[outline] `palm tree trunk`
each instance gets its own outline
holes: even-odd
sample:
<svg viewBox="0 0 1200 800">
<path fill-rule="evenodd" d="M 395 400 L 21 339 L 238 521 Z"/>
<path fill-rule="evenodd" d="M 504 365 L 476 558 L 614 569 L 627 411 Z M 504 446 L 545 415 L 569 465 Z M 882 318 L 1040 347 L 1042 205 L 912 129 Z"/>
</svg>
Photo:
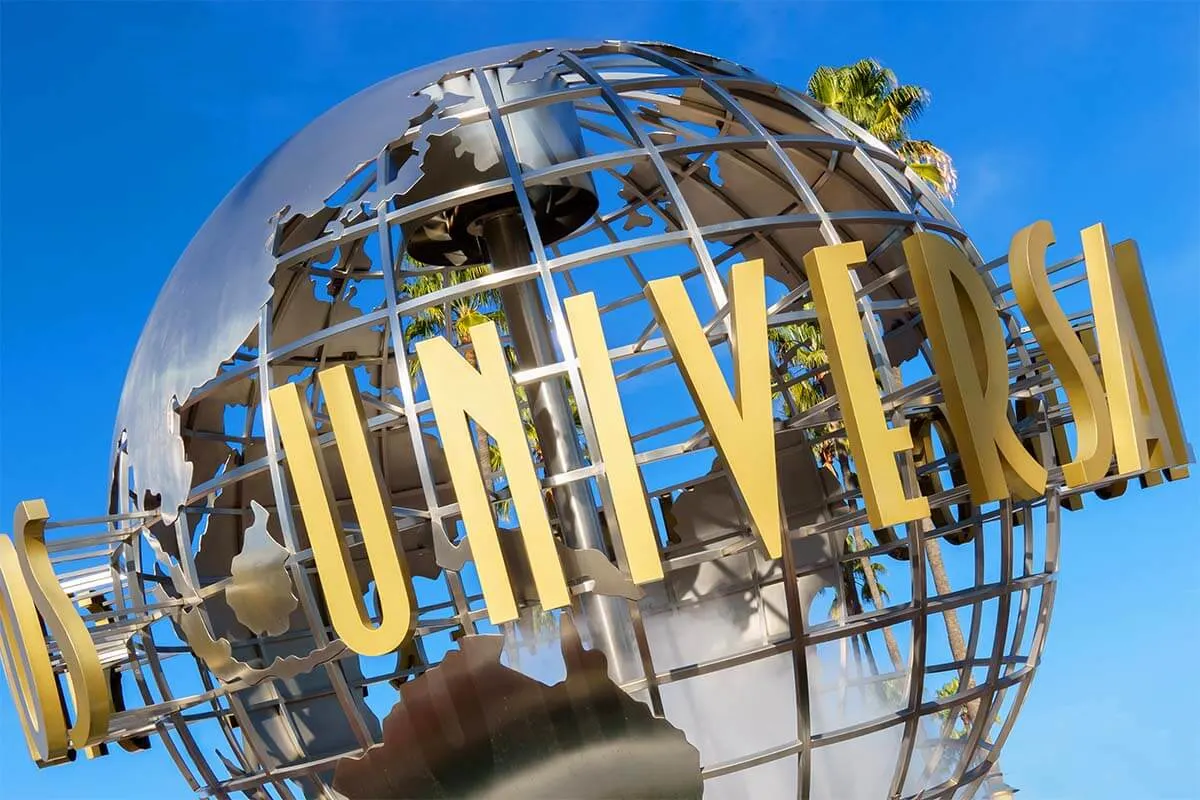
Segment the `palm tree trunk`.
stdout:
<svg viewBox="0 0 1200 800">
<path fill-rule="evenodd" d="M 937 593 L 943 595 L 951 592 L 952 588 L 946 572 L 941 552 L 939 539 L 926 539 L 925 544 L 926 556 Z M 957 615 L 957 609 L 949 609 L 943 614 L 946 626 L 950 649 L 955 660 L 963 660 L 966 656 L 966 643 Z"/>
<path fill-rule="evenodd" d="M 863 611 L 860 599 L 859 599 L 853 573 L 848 570 L 842 570 L 842 596 L 844 600 L 846 608 L 845 609 L 847 617 L 857 616 Z"/>
<path fill-rule="evenodd" d="M 936 539 L 925 539 L 926 558 L 938 595 L 948 594 L 952 589 L 941 554 L 940 541 Z M 966 657 L 966 643 L 959 620 L 956 609 L 948 609 L 943 615 L 952 656 L 955 661 L 963 661 Z M 891 370 L 894 385 L 898 387 L 904 385 L 900 366 L 893 366 Z M 964 709 L 964 721 L 969 725 L 978 704 L 974 703 L 970 705 L 970 710 Z M 928 519 L 917 523 L 921 528 L 921 533 L 926 533 L 930 528 Z M 973 678 L 968 670 L 968 689 L 973 685 Z"/>
<path fill-rule="evenodd" d="M 867 587 L 872 603 L 876 609 L 883 609 L 885 605 L 873 570 L 865 557 L 862 562 Z M 890 628 L 884 627 L 882 632 L 886 647 L 893 666 L 893 671 L 900 672 L 903 668 L 904 664 L 898 644 L 893 633 Z M 868 547 L 860 529 L 856 527 L 853 531 L 854 542 L 856 550 L 863 550 Z"/>
<path fill-rule="evenodd" d="M 925 539 L 926 560 L 938 595 L 948 594 L 952 589 L 944 563 L 939 539 Z M 954 661 L 964 661 L 966 657 L 966 643 L 956 609 L 951 608 L 943 613 L 943 617 L 947 631 L 947 638 Z M 968 729 L 978 709 L 978 700 L 961 709 L 961 718 Z M 904 385 L 900 366 L 892 366 L 893 385 L 898 387 Z M 923 534 L 931 529 L 929 519 L 917 522 Z M 968 669 L 968 689 L 973 686 L 973 677 Z"/>
<path fill-rule="evenodd" d="M 873 605 L 878 611 L 886 607 L 874 573 L 867 558 L 862 558 L 861 564 L 865 577 L 866 586 Z M 901 652 L 892 630 L 888 627 L 883 627 L 882 633 L 892 666 L 893 672 L 901 672 L 905 667 L 906 662 L 902 658 Z M 855 527 L 852 532 L 855 550 L 865 550 L 868 546 L 860 528 Z M 837 455 L 842 467 L 844 475 L 849 473 L 848 454 L 843 451 Z"/>
<path fill-rule="evenodd" d="M 870 559 L 862 559 L 863 574 L 866 579 L 866 592 L 871 596 L 871 604 L 877 609 L 884 609 L 883 594 L 878 583 L 875 578 L 875 570 L 871 570 Z M 888 656 L 892 662 L 892 672 L 900 672 L 905 666 L 904 658 L 900 654 L 900 646 L 896 641 L 895 635 L 890 627 L 883 627 L 883 643 L 888 650 Z M 836 457 L 841 464 L 841 475 L 850 475 L 850 456 L 844 451 L 834 454 L 830 453 L 829 458 Z M 856 551 L 865 551 L 867 546 L 864 538 L 862 529 L 854 528 L 852 532 Z"/>
<path fill-rule="evenodd" d="M 940 542 L 937 538 L 925 539 L 926 557 L 937 593 L 943 595 L 950 593 L 952 588 L 946 572 L 941 552 Z M 947 636 L 953 659 L 962 663 L 967 658 L 966 643 L 956 609 L 948 609 L 943 615 L 947 631 Z M 979 700 L 969 702 L 960 712 L 960 717 L 968 729 L 978 710 Z M 973 673 L 967 668 L 967 685 L 961 692 L 974 687 Z"/>
</svg>

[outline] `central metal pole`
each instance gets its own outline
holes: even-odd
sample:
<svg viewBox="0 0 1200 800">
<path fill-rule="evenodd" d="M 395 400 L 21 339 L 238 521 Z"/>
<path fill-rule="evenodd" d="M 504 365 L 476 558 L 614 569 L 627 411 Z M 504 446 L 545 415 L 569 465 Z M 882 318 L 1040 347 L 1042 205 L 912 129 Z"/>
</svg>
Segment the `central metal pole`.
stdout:
<svg viewBox="0 0 1200 800">
<path fill-rule="evenodd" d="M 566 473 L 586 466 L 564 383 L 555 377 L 525 386 L 547 475 Z M 626 599 L 586 592 L 579 599 L 593 645 L 604 651 L 608 659 L 610 677 L 619 684 L 638 677 L 640 661 Z M 499 288 L 519 369 L 526 369 L 553 364 L 558 360 L 543 301 L 535 279 Z M 575 481 L 552 490 L 564 541 L 569 547 L 594 549 L 609 555 L 604 529 L 586 481 Z M 482 232 L 494 271 L 499 271 L 529 264 L 531 249 L 520 212 L 498 213 L 482 222 Z"/>
</svg>

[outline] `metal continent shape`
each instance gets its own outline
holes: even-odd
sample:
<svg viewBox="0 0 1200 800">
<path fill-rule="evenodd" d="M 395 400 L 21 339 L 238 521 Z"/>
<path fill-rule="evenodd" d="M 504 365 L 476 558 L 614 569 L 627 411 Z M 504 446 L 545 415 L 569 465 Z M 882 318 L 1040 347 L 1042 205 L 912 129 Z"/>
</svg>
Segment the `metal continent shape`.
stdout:
<svg viewBox="0 0 1200 800">
<path fill-rule="evenodd" d="M 455 57 L 406 72 L 375 84 L 334 107 L 287 140 L 232 189 L 194 236 L 159 293 L 134 352 L 120 399 L 114 433 L 114 449 L 123 436 L 141 491 L 160 495 L 164 519 L 170 523 L 188 496 L 192 474 L 176 426 L 168 424 L 176 406 L 186 403 L 192 392 L 214 376 L 214 367 L 230 358 L 257 324 L 261 308 L 270 300 L 275 261 L 271 248 L 282 216 L 310 216 L 325 208 L 325 201 L 358 166 L 373 159 L 431 103 L 418 92 L 452 71 L 499 64 L 540 48 L 595 46 L 593 42 L 534 42 L 481 50 L 465 58 Z M 231 284 L 239 285 L 237 293 L 223 291 Z"/>
<path fill-rule="evenodd" d="M 117 413 L 111 511 L 103 534 L 58 540 L 64 562 L 97 542 L 112 543 L 111 562 L 59 577 L 70 600 L 87 609 L 100 663 L 113 675 L 132 674 L 145 707 L 114 713 L 107 742 L 155 732 L 193 789 L 211 796 L 326 797 L 339 785 L 351 795 L 399 795 L 460 778 L 483 795 L 517 787 L 533 796 L 580 765 L 602 791 L 644 778 L 667 795 L 840 797 L 967 798 L 1000 781 L 998 760 L 1039 664 L 1055 595 L 1061 508 L 1077 509 L 1088 491 L 1119 495 L 1127 475 L 1069 488 L 1054 468 L 1046 493 L 1024 500 L 974 504 L 960 462 L 935 448 L 950 441 L 938 375 L 903 385 L 900 364 L 931 356 L 902 243 L 913 234 L 938 233 L 975 271 L 1003 316 L 1018 438 L 1044 464 L 1061 463 L 1071 416 L 1042 346 L 1024 332 L 1013 289 L 992 279 L 1006 258 L 986 262 L 936 195 L 885 145 L 832 110 L 733 63 L 658 43 L 551 41 L 482 50 L 398 75 L 358 93 L 303 128 L 236 185 L 194 237 L 165 284 L 136 348 Z M 491 635 L 482 595 L 470 576 L 471 536 L 458 537 L 464 514 L 412 351 L 415 341 L 439 335 L 473 357 L 452 316 L 487 313 L 492 302 L 507 313 L 508 378 L 520 390 L 541 489 L 571 607 L 550 615 L 540 608 L 513 515 L 500 509 L 514 495 L 504 467 L 480 466 L 488 507 L 495 514 L 520 617 Z M 294 494 L 267 392 L 291 380 L 314 410 L 316 446 L 337 447 L 314 375 L 332 365 L 355 370 L 364 434 L 395 544 L 418 588 L 411 637 L 386 657 L 359 658 L 332 632 L 321 578 Z M 680 389 L 673 347 L 642 293 L 648 283 L 680 278 L 709 344 L 733 344 L 728 275 L 738 262 L 764 269 L 783 552 L 778 560 L 762 557 L 744 494 L 721 459 L 702 455 L 722 446 Z M 872 532 L 851 454 L 829 449 L 846 414 L 823 371 L 793 357 L 820 323 L 804 258 L 814 247 L 862 242 L 865 263 L 850 271 L 852 345 L 862 329 L 889 424 L 914 426 L 905 491 L 928 497 L 929 518 Z M 664 578 L 638 587 L 629 579 L 616 506 L 564 304 L 590 291 L 598 317 L 623 319 L 603 350 L 625 406 L 637 410 L 626 493 L 652 508 Z M 347 469 L 333 458 L 323 488 L 344 513 L 345 566 L 357 574 L 365 625 L 381 617 Z M 523 698 L 580 726 L 579 738 L 537 766 L 527 753 L 504 752 L 505 731 L 535 727 L 503 704 Z M 637 723 L 628 739 L 579 712 L 595 696 Z M 442 775 L 466 742 L 489 754 L 469 776 Z M 397 762 L 429 722 L 428 749 L 386 776 L 373 766 Z M 492 265 L 459 277 L 451 240 Z M 204 753 L 217 733 L 233 748 L 221 775 Z M 971 566 L 951 575 L 941 552 L 953 546 Z M 442 328 L 414 337 L 412 322 L 444 314 Z M 1084 262 L 1076 257 L 1049 268 L 1061 282 Z M 439 263 L 410 261 L 417 235 Z M 653 775 L 655 752 L 679 768 Z M 548 688 L 558 652 L 566 680 Z M 514 689 L 489 695 L 480 675 Z M 265 530 L 268 513 L 285 544 Z"/>
</svg>

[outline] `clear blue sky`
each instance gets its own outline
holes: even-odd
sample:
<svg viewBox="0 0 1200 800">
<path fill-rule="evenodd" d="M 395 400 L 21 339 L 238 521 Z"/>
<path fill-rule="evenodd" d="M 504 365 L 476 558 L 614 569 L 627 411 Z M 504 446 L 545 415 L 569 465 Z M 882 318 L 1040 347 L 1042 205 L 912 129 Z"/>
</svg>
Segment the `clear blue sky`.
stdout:
<svg viewBox="0 0 1200 800">
<path fill-rule="evenodd" d="M 329 106 L 386 76 L 452 54 L 506 42 L 554 36 L 658 39 L 730 57 L 786 83 L 801 84 L 814 67 L 876 56 L 901 77 L 932 89 L 934 105 L 917 129 L 953 154 L 961 176 L 957 214 L 986 256 L 1000 254 L 1013 231 L 1039 218 L 1050 219 L 1064 244 L 1090 223 L 1105 221 L 1114 239 L 1136 237 L 1141 245 L 1186 426 L 1200 451 L 1200 384 L 1195 321 L 1200 300 L 1200 4 L 889 5 L 823 3 L 778 5 L 751 3 L 574 3 L 238 4 L 0 3 L 0 339 L 0 516 L 22 499 L 45 496 L 55 517 L 87 516 L 103 508 L 112 421 L 129 356 L 159 288 L 185 244 L 230 187 L 282 141 Z M 1006 776 L 1030 798 L 1179 798 L 1199 796 L 1193 765 L 1200 752 L 1200 694 L 1190 673 L 1200 658 L 1197 521 L 1200 472 L 1188 482 L 1137 492 L 1067 517 L 1060 590 L 1045 662 L 1003 758 Z M 0 698 L 0 798 L 184 797 L 187 790 L 162 749 L 39 772 L 28 762 L 6 690 Z"/>
</svg>

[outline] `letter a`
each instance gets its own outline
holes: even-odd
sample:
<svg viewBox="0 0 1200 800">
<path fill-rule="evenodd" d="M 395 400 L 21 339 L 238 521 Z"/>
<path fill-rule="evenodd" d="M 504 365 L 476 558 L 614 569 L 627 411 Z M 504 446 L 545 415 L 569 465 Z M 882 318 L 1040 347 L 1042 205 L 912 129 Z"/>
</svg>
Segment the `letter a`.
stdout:
<svg viewBox="0 0 1200 800">
<path fill-rule="evenodd" d="M 1104 226 L 1097 224 L 1081 232 L 1089 287 L 1091 293 L 1101 364 L 1112 422 L 1119 473 L 1128 473 L 1167 468 L 1172 479 L 1187 476 L 1188 447 L 1174 398 L 1143 271 L 1135 242 L 1125 241 L 1110 249 Z M 1147 483 L 1158 482 L 1160 476 L 1142 478 Z"/>
</svg>

